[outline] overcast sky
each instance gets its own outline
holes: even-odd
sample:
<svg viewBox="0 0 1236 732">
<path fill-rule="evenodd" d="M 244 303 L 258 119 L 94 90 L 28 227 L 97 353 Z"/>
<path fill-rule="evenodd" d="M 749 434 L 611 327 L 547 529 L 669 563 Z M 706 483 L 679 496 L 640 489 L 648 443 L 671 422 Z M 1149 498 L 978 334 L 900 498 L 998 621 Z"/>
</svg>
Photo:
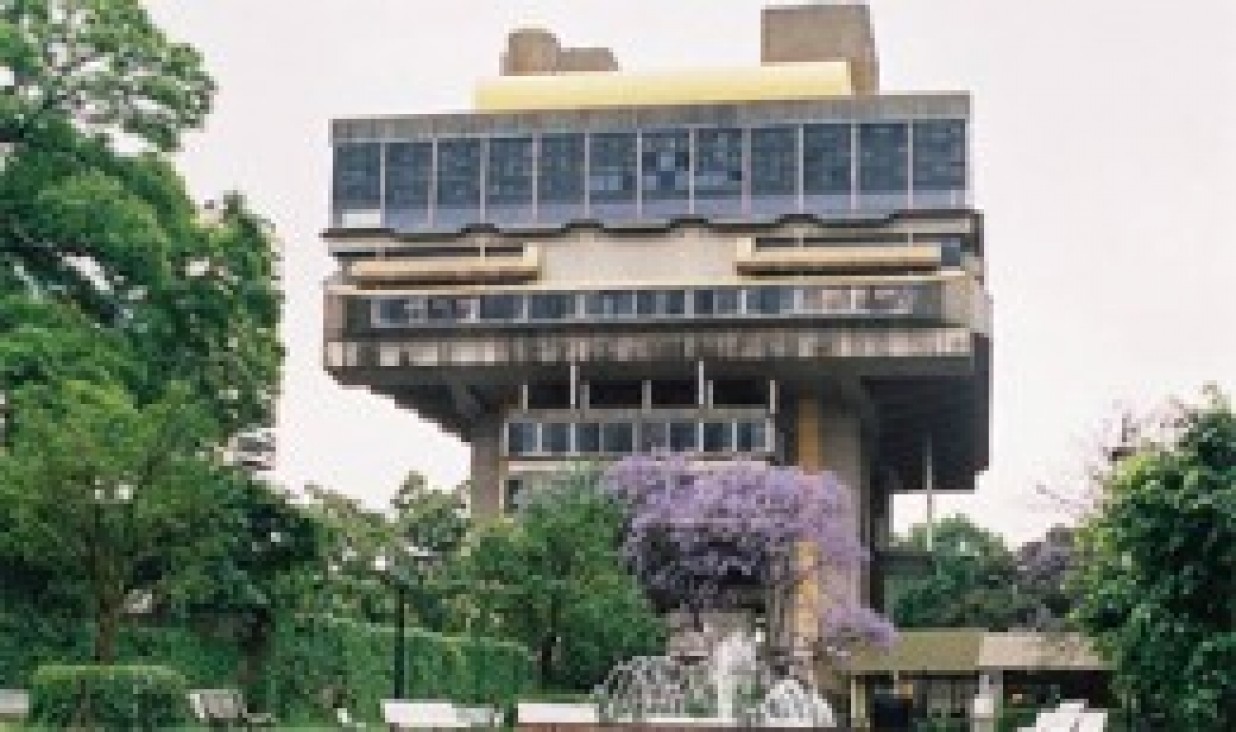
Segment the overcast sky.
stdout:
<svg viewBox="0 0 1236 732">
<path fill-rule="evenodd" d="M 1236 392 L 1236 238 L 1227 219 L 1236 207 L 1236 7 L 1234 0 L 1034 0 L 872 0 L 884 90 L 970 90 L 975 96 L 976 202 L 986 212 L 989 283 L 996 305 L 992 464 L 974 496 L 941 502 L 941 511 L 961 510 L 1018 541 L 1037 535 L 1059 517 L 1050 504 L 1034 497 L 1036 483 L 1070 488 L 1095 436 L 1119 405 L 1150 406 L 1171 395 L 1194 395 L 1207 380 Z M 209 127 L 188 139 L 180 164 L 196 196 L 206 198 L 239 188 L 277 225 L 285 246 L 287 368 L 279 427 L 279 480 L 294 489 L 312 480 L 381 505 L 409 468 L 446 486 L 467 476 L 465 447 L 382 398 L 336 386 L 321 368 L 321 282 L 333 269 L 319 236 L 327 217 L 328 171 L 327 123 L 331 117 L 466 110 L 475 79 L 494 75 L 508 29 L 544 24 L 570 45 L 610 45 L 628 70 L 759 63 L 759 0 L 146 0 L 167 32 L 200 48 L 221 88 Z M 922 517 L 917 500 L 900 500 L 898 523 Z"/>
</svg>

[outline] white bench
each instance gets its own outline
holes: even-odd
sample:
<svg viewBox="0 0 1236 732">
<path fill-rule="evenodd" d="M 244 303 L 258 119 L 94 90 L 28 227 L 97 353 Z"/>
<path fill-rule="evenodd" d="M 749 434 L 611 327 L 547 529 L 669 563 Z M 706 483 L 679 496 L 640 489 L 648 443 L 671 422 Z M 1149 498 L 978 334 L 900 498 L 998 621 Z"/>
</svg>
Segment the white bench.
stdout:
<svg viewBox="0 0 1236 732">
<path fill-rule="evenodd" d="M 456 707 L 451 702 L 433 701 L 417 701 L 383 700 L 381 704 L 383 720 L 392 730 L 443 729 L 465 728 L 469 726 L 461 717 Z"/>
<path fill-rule="evenodd" d="M 0 689 L 0 719 L 20 720 L 28 716 L 30 707 L 30 699 L 28 691 L 17 689 Z"/>
<path fill-rule="evenodd" d="M 519 702 L 517 706 L 517 722 L 528 724 L 599 724 L 598 706 L 591 704 L 539 703 L 531 703 Z"/>
</svg>

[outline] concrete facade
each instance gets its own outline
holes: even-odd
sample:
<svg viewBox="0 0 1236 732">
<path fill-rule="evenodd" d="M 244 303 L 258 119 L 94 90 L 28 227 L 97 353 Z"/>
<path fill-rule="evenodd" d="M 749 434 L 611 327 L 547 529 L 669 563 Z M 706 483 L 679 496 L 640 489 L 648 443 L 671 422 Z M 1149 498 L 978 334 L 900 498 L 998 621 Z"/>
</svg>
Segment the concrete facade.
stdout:
<svg viewBox="0 0 1236 732">
<path fill-rule="evenodd" d="M 874 40 L 865 6 L 770 7 L 763 17 L 763 63 L 844 62 L 855 89 L 843 97 L 570 109 L 529 109 L 340 120 L 332 125 L 335 165 L 332 225 L 324 236 L 340 268 L 326 285 L 325 365 L 336 379 L 382 393 L 471 443 L 473 515 L 493 519 L 511 510 L 523 486 L 541 474 L 577 460 L 608 460 L 655 448 L 689 453 L 701 463 L 740 458 L 835 472 L 852 492 L 857 532 L 876 552 L 870 570 L 849 578 L 818 578 L 800 590 L 789 609 L 804 630 L 831 592 L 858 593 L 878 605 L 891 494 L 923 490 L 969 492 L 987 460 L 991 320 L 985 278 L 982 215 L 970 207 L 967 94 L 879 94 Z M 546 31 L 518 31 L 503 57 L 503 74 L 538 76 L 545 85 L 573 71 L 614 71 L 609 51 L 566 49 Z"/>
</svg>

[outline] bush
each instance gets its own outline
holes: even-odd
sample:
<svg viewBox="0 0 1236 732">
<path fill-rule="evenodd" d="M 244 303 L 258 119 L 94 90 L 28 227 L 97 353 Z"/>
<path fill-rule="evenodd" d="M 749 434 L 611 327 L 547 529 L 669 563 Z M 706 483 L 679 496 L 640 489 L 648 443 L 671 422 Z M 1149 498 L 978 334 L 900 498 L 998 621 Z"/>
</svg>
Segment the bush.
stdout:
<svg viewBox="0 0 1236 732">
<path fill-rule="evenodd" d="M 274 643 L 269 679 L 280 719 L 291 721 L 319 720 L 327 717 L 334 706 L 345 705 L 361 718 L 373 720 L 380 718 L 380 701 L 393 696 L 393 655 L 397 641 L 393 628 L 342 619 L 303 617 L 281 628 Z M 406 629 L 406 695 L 411 698 L 439 698 L 464 703 L 505 703 L 529 688 L 535 675 L 530 654 L 520 645 L 488 638 L 447 636 L 417 628 Z"/>
<path fill-rule="evenodd" d="M 188 717 L 186 680 L 178 672 L 159 666 L 71 666 L 47 665 L 39 668 L 33 675 L 31 693 L 31 721 L 36 724 L 56 728 L 76 727 L 110 730 L 163 729 L 185 723 Z"/>
</svg>

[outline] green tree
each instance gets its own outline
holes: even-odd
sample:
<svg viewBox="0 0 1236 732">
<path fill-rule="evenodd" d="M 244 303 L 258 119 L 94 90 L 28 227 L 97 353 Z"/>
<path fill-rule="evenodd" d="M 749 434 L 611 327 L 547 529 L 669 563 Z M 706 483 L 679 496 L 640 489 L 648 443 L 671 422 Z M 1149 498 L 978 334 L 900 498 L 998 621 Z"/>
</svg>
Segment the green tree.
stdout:
<svg viewBox="0 0 1236 732">
<path fill-rule="evenodd" d="M 924 524 L 916 525 L 900 544 L 917 552 L 930 552 L 934 568 L 919 575 L 897 579 L 890 588 L 893 621 L 898 627 L 909 628 L 936 627 L 971 627 L 1006 630 L 1024 621 L 1031 611 L 1032 599 L 1018 592 L 1019 576 L 1015 557 L 999 536 L 985 530 L 961 516 L 951 516 L 936 522 L 932 531 Z"/>
<path fill-rule="evenodd" d="M 458 550 L 470 525 L 457 490 L 449 492 L 431 487 L 423 475 L 414 471 L 408 474 L 391 501 L 395 514 L 396 530 L 401 537 L 411 544 L 429 551 L 441 557 L 447 557 Z"/>
<path fill-rule="evenodd" d="M 200 126 L 209 110 L 215 86 L 203 68 L 199 54 L 189 46 L 172 42 L 154 25 L 139 0 L 0 0 L 0 67 L 9 73 L 0 77 L 0 140 L 21 143 L 46 124 L 67 121 L 84 130 L 128 134 L 164 151 L 175 148 L 183 131 Z"/>
<path fill-rule="evenodd" d="M 0 556 L 38 573 L 52 583 L 54 592 L 74 604 L 79 615 L 92 617 L 95 625 L 94 656 L 104 663 L 115 660 L 117 635 L 127 607 L 142 597 L 157 593 L 186 566 L 190 566 L 213 537 L 206 519 L 214 508 L 200 489 L 212 476 L 206 416 L 176 388 L 165 399 L 146 407 L 137 407 L 123 390 L 70 381 L 58 389 L 29 389 L 18 403 L 24 422 L 11 450 L 0 460 L 0 515 L 5 516 L 5 530 L 0 539 Z"/>
<path fill-rule="evenodd" d="M 1212 388 L 1201 405 L 1182 407 L 1174 435 L 1158 444 L 1143 444 L 1133 454 L 1118 461 L 1106 479 L 1098 511 L 1083 527 L 1080 538 L 1080 559 L 1075 577 L 1076 619 L 1112 662 L 1116 684 L 1136 703 L 1140 714 L 1169 729 L 1236 729 L 1236 418 L 1228 400 Z"/>
<path fill-rule="evenodd" d="M 601 492 L 597 474 L 583 470 L 544 481 L 543 485 L 529 489 L 526 503 L 513 521 L 485 525 L 472 536 L 459 569 L 471 593 L 467 620 L 472 631 L 496 635 L 526 644 L 536 654 L 540 684 L 544 688 L 587 690 L 603 679 L 605 672 L 621 659 L 659 649 L 664 636 L 663 627 L 635 578 L 628 574 L 619 550 L 624 516 L 616 501 Z"/>
<path fill-rule="evenodd" d="M 201 214 L 172 165 L 157 152 L 174 148 L 181 134 L 203 123 L 214 89 L 195 50 L 167 39 L 151 22 L 138 0 L 0 0 L 0 390 L 15 391 L 28 384 L 68 377 L 119 384 L 133 393 L 139 404 L 156 402 L 170 379 L 189 383 L 223 435 L 270 421 L 281 354 L 276 333 L 280 300 L 275 279 L 276 252 L 270 227 L 236 195 L 229 195 L 208 215 Z M 124 154 L 140 142 L 147 152 Z"/>
</svg>

